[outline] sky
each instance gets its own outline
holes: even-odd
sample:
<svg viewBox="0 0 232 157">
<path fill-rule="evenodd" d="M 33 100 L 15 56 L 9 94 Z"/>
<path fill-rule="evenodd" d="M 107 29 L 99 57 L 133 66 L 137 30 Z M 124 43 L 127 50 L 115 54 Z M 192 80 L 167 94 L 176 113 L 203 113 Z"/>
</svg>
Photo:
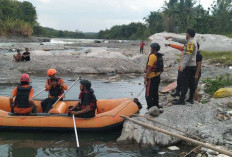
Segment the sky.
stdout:
<svg viewBox="0 0 232 157">
<path fill-rule="evenodd" d="M 37 20 L 41 26 L 48 27 L 60 30 L 78 31 L 87 32 L 97 32 L 101 30 L 110 29 L 112 26 L 117 25 L 128 24 L 132 22 L 144 22 L 143 18 L 148 16 L 151 11 L 157 11 L 163 7 L 165 0 L 25 0 L 32 3 L 36 8 L 38 20 Z M 211 4 L 212 4 L 213 0 L 197 0 L 198 4 L 200 2 L 206 10 Z M 24 0 L 18 0 L 21 1 L 26 1 Z"/>
</svg>

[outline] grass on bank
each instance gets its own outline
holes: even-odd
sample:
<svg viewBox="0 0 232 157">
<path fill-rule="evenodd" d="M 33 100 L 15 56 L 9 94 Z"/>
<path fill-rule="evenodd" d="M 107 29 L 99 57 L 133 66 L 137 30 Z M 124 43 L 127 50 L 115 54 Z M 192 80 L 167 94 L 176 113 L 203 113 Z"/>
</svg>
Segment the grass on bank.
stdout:
<svg viewBox="0 0 232 157">
<path fill-rule="evenodd" d="M 220 51 L 216 52 L 208 51 L 201 51 L 202 57 L 203 55 L 203 60 L 210 60 L 210 63 L 213 64 L 220 63 L 222 65 L 228 66 L 232 65 L 232 51 Z M 181 57 L 181 54 L 177 54 L 176 57 L 177 55 L 177 62 L 179 62 Z"/>
<path fill-rule="evenodd" d="M 19 36 L 30 37 L 32 35 L 33 31 L 32 26 L 28 23 L 25 22 L 21 20 L 17 20 L 11 19 L 10 18 L 4 21 L 0 20 L 0 36 L 4 37 L 13 36 Z"/>
<path fill-rule="evenodd" d="M 213 95 L 218 89 L 230 86 L 232 86 L 232 77 L 228 74 L 224 74 L 226 75 L 217 76 L 217 77 L 213 79 L 211 78 L 207 78 L 203 80 L 203 83 L 207 84 L 206 85 L 206 87 L 205 92 L 211 95 Z"/>
<path fill-rule="evenodd" d="M 211 64 L 219 63 L 223 65 L 229 66 L 232 65 L 232 51 L 227 51 L 215 52 L 205 51 L 201 51 L 203 58 L 204 59 L 209 59 Z"/>
<path fill-rule="evenodd" d="M 227 37 L 232 38 L 232 33 L 230 34 L 226 34 Z"/>
</svg>

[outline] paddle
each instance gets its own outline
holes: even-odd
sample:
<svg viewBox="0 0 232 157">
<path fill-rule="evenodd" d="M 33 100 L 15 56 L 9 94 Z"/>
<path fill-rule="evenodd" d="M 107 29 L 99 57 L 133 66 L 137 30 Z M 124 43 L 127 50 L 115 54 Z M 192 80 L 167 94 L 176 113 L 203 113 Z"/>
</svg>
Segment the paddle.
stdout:
<svg viewBox="0 0 232 157">
<path fill-rule="evenodd" d="M 72 87 L 77 81 L 81 79 L 81 77 L 80 77 L 78 78 L 77 78 L 73 84 L 64 92 L 52 106 L 54 106 L 58 101 L 59 103 L 60 99 L 62 99 L 62 98 Z"/>
<path fill-rule="evenodd" d="M 80 152 L 79 144 L 78 137 L 77 133 L 75 120 L 75 116 L 73 114 L 73 118 L 74 128 L 76 140 L 77 148 L 77 150 L 75 151 Z"/>
<path fill-rule="evenodd" d="M 34 98 L 45 90 L 45 87 L 44 89 L 40 91 L 36 94 L 32 97 Z"/>
<path fill-rule="evenodd" d="M 140 93 L 139 93 L 137 97 L 134 97 L 138 99 L 142 92 L 144 91 L 145 87 L 146 86 L 144 86 Z"/>
</svg>

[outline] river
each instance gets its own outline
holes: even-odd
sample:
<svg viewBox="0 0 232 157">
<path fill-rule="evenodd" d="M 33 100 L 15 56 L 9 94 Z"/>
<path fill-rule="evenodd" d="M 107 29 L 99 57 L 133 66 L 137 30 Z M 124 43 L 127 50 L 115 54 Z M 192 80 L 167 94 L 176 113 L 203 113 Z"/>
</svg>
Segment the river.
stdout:
<svg viewBox="0 0 232 157">
<path fill-rule="evenodd" d="M 5 131 L 0 133 L 0 151 L 1 149 L 0 157 L 42 157 L 47 156 L 56 157 L 71 157 L 76 156 L 76 144 L 74 132 L 19 132 L 16 130 L 11 132 Z M 155 148 L 142 148 L 135 145 L 119 145 L 115 142 L 120 135 L 121 130 L 113 130 L 106 132 L 100 132 L 90 133 L 78 132 L 80 147 L 83 156 L 98 157 L 116 157 L 120 156 L 125 157 L 153 156 L 157 157 L 161 156 L 166 157 L 176 156 L 182 151 L 170 151 L 165 148 L 153 147 Z M 92 88 L 94 89 L 97 99 L 105 99 L 129 97 L 131 98 L 138 97 L 138 94 L 143 90 L 143 76 L 139 75 L 121 75 L 120 79 L 116 80 L 106 81 L 113 76 L 105 75 L 82 75 L 82 79 L 89 79 L 92 83 Z M 36 93 L 43 89 L 46 78 L 46 74 L 44 77 L 38 76 L 31 76 L 31 83 Z M 66 99 L 77 99 L 79 92 L 79 85 L 78 83 L 66 94 Z M 15 85 L 0 85 L 0 95 L 9 96 Z M 52 39 L 50 43 L 44 43 L 47 44 L 64 44 L 68 42 L 84 42 L 84 40 Z M 69 87 L 78 76 L 61 76 Z M 144 92 L 139 95 L 139 99 L 143 106 L 141 113 L 146 113 L 146 105 L 144 96 Z M 47 97 L 47 93 L 44 92 L 37 96 L 38 99 L 43 99 Z M 86 40 L 86 42 L 94 42 L 94 40 Z M 65 54 L 65 51 L 58 51 Z M 13 44 L 11 43 L 3 43 L 6 44 Z M 36 44 L 34 43 L 26 43 L 29 44 Z M 2 51 L 4 54 L 6 51 Z"/>
</svg>

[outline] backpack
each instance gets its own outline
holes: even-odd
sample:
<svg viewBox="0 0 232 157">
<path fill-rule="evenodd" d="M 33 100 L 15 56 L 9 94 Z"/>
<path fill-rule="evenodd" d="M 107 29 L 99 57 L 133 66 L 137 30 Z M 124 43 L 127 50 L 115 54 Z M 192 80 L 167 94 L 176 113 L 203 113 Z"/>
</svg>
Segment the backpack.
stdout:
<svg viewBox="0 0 232 157">
<path fill-rule="evenodd" d="M 162 74 L 164 66 L 163 60 L 163 57 L 162 57 L 164 54 L 158 52 L 155 54 L 157 58 L 156 67 L 154 72 L 161 72 Z"/>
</svg>

